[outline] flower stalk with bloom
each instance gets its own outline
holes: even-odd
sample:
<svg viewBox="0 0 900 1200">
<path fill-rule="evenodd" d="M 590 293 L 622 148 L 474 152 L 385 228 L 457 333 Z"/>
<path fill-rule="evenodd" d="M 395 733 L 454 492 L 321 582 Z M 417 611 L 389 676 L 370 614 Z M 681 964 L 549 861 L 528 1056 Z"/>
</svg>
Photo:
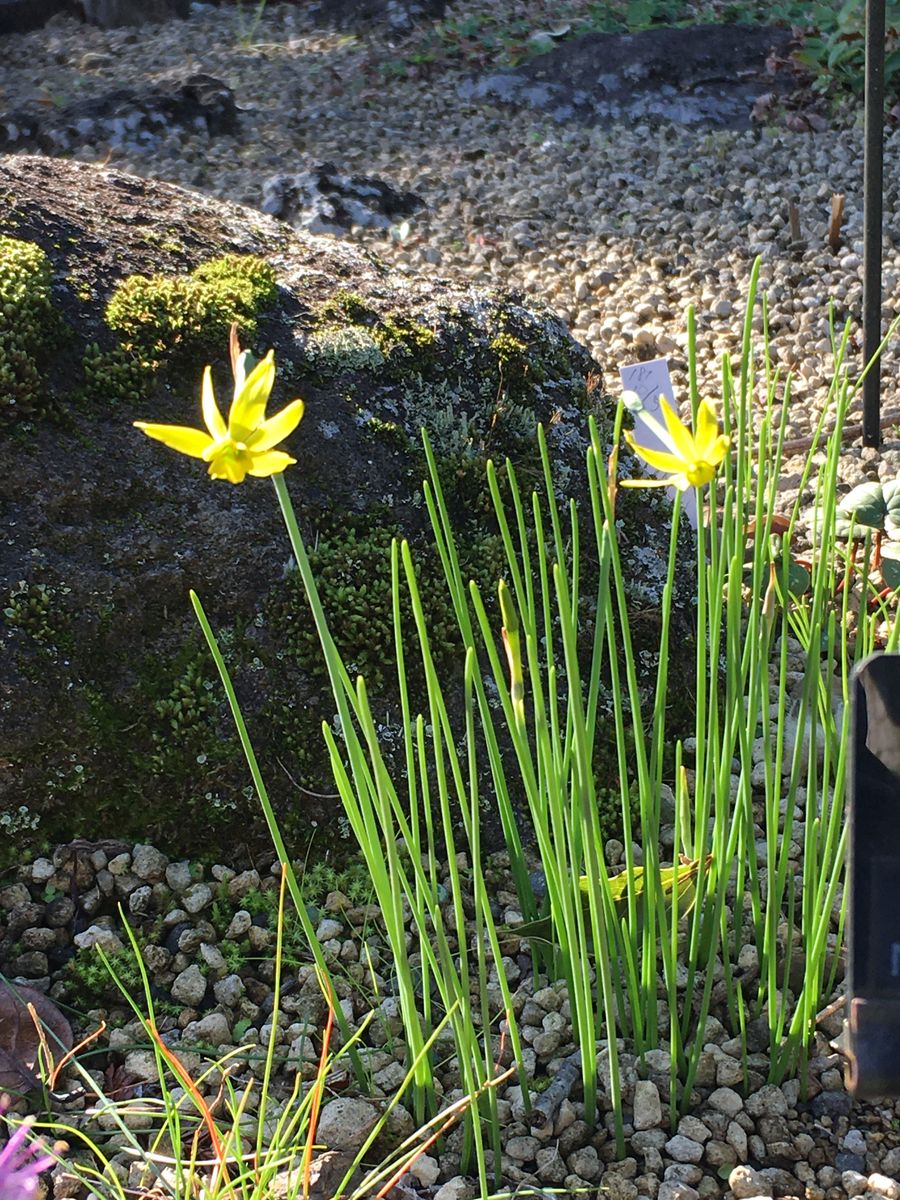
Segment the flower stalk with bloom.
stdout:
<svg viewBox="0 0 900 1200">
<path fill-rule="evenodd" d="M 266 419 L 265 411 L 275 378 L 274 355 L 271 351 L 246 375 L 247 351 L 236 357 L 234 362 L 235 388 L 227 425 L 215 400 L 210 367 L 205 368 L 202 387 L 202 412 L 206 430 L 182 426 L 134 422 L 137 428 L 175 450 L 207 462 L 210 477 L 238 484 L 248 475 L 266 477 L 279 474 L 297 460 L 275 447 L 293 432 L 303 416 L 303 400 L 295 400 L 271 418 Z"/>
<path fill-rule="evenodd" d="M 715 411 L 705 399 L 699 403 L 695 433 L 682 423 L 677 414 L 661 395 L 660 403 L 665 423 L 665 428 L 647 412 L 641 410 L 641 418 L 668 449 L 662 450 L 641 446 L 632 432 L 624 432 L 625 439 L 634 452 L 650 466 L 667 474 L 663 479 L 622 480 L 623 487 L 674 487 L 683 493 L 690 487 L 701 488 L 713 479 L 730 446 L 730 438 L 720 433 Z"/>
<path fill-rule="evenodd" d="M 39 1191 L 39 1175 L 55 1166 L 56 1159 L 47 1153 L 47 1147 L 40 1140 L 28 1138 L 31 1122 L 26 1120 L 16 1127 L 0 1151 L 0 1200 L 31 1200 Z"/>
</svg>

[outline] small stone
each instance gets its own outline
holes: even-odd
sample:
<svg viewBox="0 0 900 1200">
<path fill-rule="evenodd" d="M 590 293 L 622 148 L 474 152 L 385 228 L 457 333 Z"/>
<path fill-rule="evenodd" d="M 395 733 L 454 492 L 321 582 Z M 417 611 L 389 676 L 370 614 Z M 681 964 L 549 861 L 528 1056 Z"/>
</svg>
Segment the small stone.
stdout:
<svg viewBox="0 0 900 1200">
<path fill-rule="evenodd" d="M 665 1168 L 664 1177 L 667 1181 L 683 1182 L 692 1185 L 696 1185 L 702 1180 L 704 1173 L 700 1166 L 690 1163 L 673 1163 Z"/>
<path fill-rule="evenodd" d="M 699 1200 L 699 1192 L 693 1187 L 686 1183 L 675 1181 L 663 1181 L 659 1186 L 657 1200 Z"/>
<path fill-rule="evenodd" d="M 191 964 L 177 975 L 171 986 L 171 993 L 174 1000 L 187 1006 L 195 1007 L 201 1003 L 206 993 L 207 987 L 207 981 L 197 964 Z"/>
<path fill-rule="evenodd" d="M 886 1200 L 900 1200 L 900 1183 L 884 1174 L 878 1173 L 873 1173 L 868 1178 L 867 1182 L 868 1186 L 868 1190 L 886 1198 Z"/>
<path fill-rule="evenodd" d="M 168 885 L 177 895 L 181 895 L 193 882 L 189 862 L 176 862 L 168 865 L 165 871 L 165 878 Z"/>
<path fill-rule="evenodd" d="M 355 1154 L 360 1148 L 377 1122 L 379 1114 L 373 1105 L 361 1099 L 338 1097 L 329 1103 L 322 1109 L 316 1134 L 317 1142 L 332 1150 L 340 1150 Z"/>
<path fill-rule="evenodd" d="M 472 1185 L 465 1177 L 458 1175 L 450 1179 L 440 1187 L 434 1195 L 433 1200 L 471 1200 L 474 1195 L 474 1190 Z"/>
<path fill-rule="evenodd" d="M 422 1154 L 408 1168 L 410 1174 L 415 1177 L 422 1186 L 428 1188 L 435 1184 L 440 1174 L 440 1168 L 437 1160 L 430 1155 Z"/>
<path fill-rule="evenodd" d="M 122 853 L 111 858 L 107 865 L 107 869 L 111 875 L 115 876 L 122 875 L 129 871 L 131 864 L 131 855 L 128 853 Z"/>
<path fill-rule="evenodd" d="M 338 938 L 344 933 L 344 926 L 342 922 L 331 918 L 325 918 L 319 922 L 316 931 L 316 937 L 321 942 L 329 941 L 334 938 Z"/>
<path fill-rule="evenodd" d="M 223 974 L 227 969 L 226 961 L 222 953 L 217 946 L 208 942 L 201 942 L 199 947 L 200 955 L 203 961 L 212 973 L 219 975 Z"/>
<path fill-rule="evenodd" d="M 560 1185 L 565 1180 L 568 1170 L 565 1161 L 555 1145 L 538 1150 L 536 1156 L 536 1174 L 543 1183 Z M 609 1200 L 627 1200 L 623 1196 L 619 1199 L 613 1191 Z M 604 1174 L 604 1181 L 608 1180 L 609 1172 Z"/>
<path fill-rule="evenodd" d="M 841 1149 L 851 1153 L 864 1156 L 867 1152 L 867 1145 L 865 1137 L 859 1129 L 851 1127 L 841 1141 Z"/>
<path fill-rule="evenodd" d="M 741 1165 L 734 1168 L 729 1175 L 728 1184 L 736 1200 L 749 1200 L 753 1197 L 770 1197 L 774 1194 L 772 1184 L 753 1168 L 745 1165 Z"/>
<path fill-rule="evenodd" d="M 31 874 L 32 882 L 39 886 L 46 885 L 56 872 L 54 864 L 48 859 L 43 857 L 35 860 L 31 867 Z"/>
<path fill-rule="evenodd" d="M 183 907 L 190 915 L 197 915 L 210 904 L 213 894 L 208 884 L 199 882 L 192 885 L 183 893 L 181 901 Z"/>
<path fill-rule="evenodd" d="M 733 1166 L 737 1164 L 737 1155 L 734 1147 L 728 1142 L 711 1139 L 704 1147 L 704 1159 L 708 1165 L 718 1168 L 724 1166 Z"/>
<path fill-rule="evenodd" d="M 699 1163 L 703 1156 L 703 1145 L 693 1139 L 677 1133 L 665 1143 L 665 1150 L 669 1157 L 677 1162 L 686 1163 Z"/>
<path fill-rule="evenodd" d="M 596 1180 L 602 1174 L 602 1166 L 596 1148 L 589 1145 L 573 1151 L 567 1159 L 569 1170 L 584 1180 L 590 1182 Z"/>
<path fill-rule="evenodd" d="M 745 1108 L 750 1115 L 756 1118 L 764 1116 L 786 1116 L 788 1109 L 787 1103 L 781 1089 L 775 1085 L 767 1085 L 748 1097 L 745 1103 Z"/>
<path fill-rule="evenodd" d="M 252 918 L 250 913 L 242 909 L 238 909 L 234 914 L 224 936 L 225 941 L 238 941 L 245 936 L 252 924 Z"/>
<path fill-rule="evenodd" d="M 152 974 L 158 974 L 166 970 L 171 963 L 172 955 L 165 947 L 153 944 L 149 944 L 142 949 L 142 955 L 145 965 Z"/>
<path fill-rule="evenodd" d="M 73 940 L 77 948 L 81 950 L 88 949 L 98 946 L 107 954 L 114 954 L 124 949 L 123 943 L 117 934 L 111 930 L 98 925 L 91 925 L 81 933 L 76 935 Z"/>
<path fill-rule="evenodd" d="M 562 1041 L 560 1033 L 553 1031 L 541 1032 L 536 1035 L 533 1040 L 532 1045 L 535 1052 L 541 1059 L 546 1060 L 552 1056 L 559 1047 Z"/>
<path fill-rule="evenodd" d="M 711 1136 L 711 1130 L 698 1118 L 692 1115 L 687 1115 L 679 1121 L 677 1132 L 682 1135 L 699 1143 L 705 1143 Z"/>
<path fill-rule="evenodd" d="M 516 1136 L 509 1139 L 504 1148 L 507 1155 L 517 1162 L 530 1162 L 534 1160 L 537 1153 L 541 1146 L 537 1138 L 530 1136 Z"/>
<path fill-rule="evenodd" d="M 230 1027 L 227 1018 L 221 1013 L 213 1012 L 207 1014 L 198 1020 L 190 1023 L 184 1029 L 182 1036 L 184 1044 L 196 1043 L 216 1047 L 225 1044 L 230 1044 L 232 1040 Z"/>
<path fill-rule="evenodd" d="M 216 1001 L 226 1007 L 236 1008 L 245 995 L 245 986 L 240 976 L 236 974 L 229 974 L 223 978 L 215 981 L 213 985 L 213 991 Z"/>
<path fill-rule="evenodd" d="M 124 1071 L 142 1081 L 159 1082 L 159 1071 L 155 1055 L 152 1050 L 145 1050 L 132 1050 L 125 1055 L 124 1064 Z"/>
<path fill-rule="evenodd" d="M 731 1088 L 719 1087 L 710 1094 L 708 1101 L 711 1108 L 732 1118 L 744 1109 L 744 1102 L 740 1094 Z"/>
<path fill-rule="evenodd" d="M 152 889 L 148 884 L 137 888 L 130 893 L 128 900 L 128 904 L 129 910 L 132 915 L 144 915 L 150 912 L 152 904 Z"/>
<path fill-rule="evenodd" d="M 636 1130 L 645 1130 L 657 1128 L 662 1122 L 662 1108 L 659 1090 L 656 1084 L 648 1080 L 637 1080 L 634 1086 L 633 1113 L 633 1125 Z"/>
<path fill-rule="evenodd" d="M 726 318 L 732 315 L 733 311 L 733 305 L 731 301 L 723 298 L 716 301 L 712 307 L 712 312 L 714 316 L 721 318 Z"/>
<path fill-rule="evenodd" d="M 46 952 L 56 945 L 57 936 L 55 930 L 44 927 L 33 927 L 23 931 L 21 939 L 23 950 Z"/>
<path fill-rule="evenodd" d="M 868 1181 L 865 1175 L 855 1170 L 846 1170 L 842 1173 L 841 1182 L 843 1187 L 849 1197 L 859 1196 L 868 1190 Z"/>
<path fill-rule="evenodd" d="M 250 869 L 235 876 L 227 883 L 229 897 L 233 899 L 240 899 L 252 891 L 258 890 L 260 886 L 260 877 L 258 871 Z"/>
<path fill-rule="evenodd" d="M 131 864 L 131 870 L 137 877 L 151 883 L 159 881 L 164 878 L 169 861 L 167 857 L 150 844 L 137 844 L 134 848 Z"/>
</svg>

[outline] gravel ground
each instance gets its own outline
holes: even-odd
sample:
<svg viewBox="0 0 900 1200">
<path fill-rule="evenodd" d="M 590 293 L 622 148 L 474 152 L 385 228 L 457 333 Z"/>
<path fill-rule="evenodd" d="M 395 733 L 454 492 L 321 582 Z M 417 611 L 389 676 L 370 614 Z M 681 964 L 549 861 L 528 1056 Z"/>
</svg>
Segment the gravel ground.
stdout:
<svg viewBox="0 0 900 1200">
<path fill-rule="evenodd" d="M 258 1082 L 266 1073 L 265 1050 L 275 1024 L 275 1068 L 269 1084 L 269 1121 L 274 1122 L 290 1097 L 295 1077 L 313 1078 L 327 1010 L 307 955 L 289 935 L 285 956 L 293 962 L 283 981 L 278 1019 L 273 1021 L 273 951 L 278 865 L 262 862 L 244 869 L 171 860 L 154 846 L 75 842 L 7 874 L 0 884 L 0 973 L 76 1008 L 84 1015 L 72 1018 L 76 1041 L 106 1021 L 106 1031 L 82 1060 L 102 1090 L 143 1106 L 158 1090 L 156 1059 L 143 1028 L 103 976 L 93 947 L 103 947 L 124 979 L 130 954 L 116 909 L 121 905 L 137 935 L 156 1001 L 158 1030 L 211 1100 L 221 1084 L 220 1073 L 206 1070 L 209 1060 L 228 1055 L 236 1096 L 254 1081 L 254 1098 L 240 1122 L 249 1140 L 255 1138 Z M 828 1043 L 840 1030 L 840 1012 L 823 1015 L 811 1050 L 807 1093 L 796 1079 L 768 1085 L 769 1043 L 765 1021 L 747 1020 L 746 1041 L 729 1035 L 721 987 L 707 1023 L 688 1114 L 673 1129 L 669 1122 L 670 1058 L 665 1042 L 640 1059 L 619 1043 L 627 1155 L 618 1158 L 609 1113 L 598 1129 L 575 1087 L 552 1106 L 544 1124 L 524 1107 L 521 1088 L 513 1081 L 498 1088 L 505 1184 L 539 1196 L 581 1194 L 615 1200 L 748 1200 L 752 1197 L 797 1197 L 806 1200 L 844 1200 L 848 1195 L 900 1199 L 900 1104 L 856 1105 L 844 1089 L 840 1058 Z M 350 1077 L 332 1079 L 316 1143 L 355 1152 L 403 1078 L 404 1053 L 392 958 L 378 910 L 368 903 L 363 879 L 357 878 L 352 897 L 335 889 L 319 898 L 316 930 L 346 1019 L 353 1029 L 376 1009 L 359 1049 L 372 1074 L 373 1091 L 363 1100 L 344 1090 Z M 504 965 L 522 1038 L 524 1064 L 533 1079 L 578 1078 L 566 982 L 534 974 L 527 943 L 512 930 L 503 935 Z M 55 1084 L 53 1107 L 102 1142 L 122 1183 L 140 1190 L 140 1170 L 126 1143 L 76 1071 L 67 1067 Z M 454 1130 L 391 1194 L 394 1200 L 475 1200 L 477 1189 L 461 1172 L 461 1130 Z M 511 926 L 522 921 L 507 866 L 498 856 L 484 863 L 498 918 Z M 435 1089 L 447 1104 L 462 1096 L 450 1046 L 435 1068 Z M 400 1103 L 374 1152 L 383 1154 L 415 1130 L 413 1115 Z M 63 1166 L 54 1171 L 53 1200 L 83 1200 L 85 1194 Z M 760 967 L 749 944 L 741 951 L 737 973 L 748 996 Z M 608 1106 L 607 1050 L 599 1043 L 600 1107 Z M 493 972 L 486 993 L 499 1014 L 504 1002 Z M 606 849 L 611 864 L 621 857 L 622 845 L 610 842 Z M 13 1027 L 1 989 L 0 1014 Z"/>
<path fill-rule="evenodd" d="M 249 13 L 197 4 L 192 19 L 155 29 L 102 31 L 57 19 L 44 31 L 7 40 L 0 80 L 0 106 L 37 100 L 56 105 L 183 69 L 207 72 L 233 87 L 242 115 L 237 136 L 169 132 L 137 142 L 83 147 L 77 155 L 259 205 L 264 181 L 275 173 L 302 169 L 305 161 L 330 161 L 346 171 L 375 175 L 419 193 L 427 204 L 402 245 L 370 230 L 352 234 L 409 270 L 468 279 L 475 285 L 514 287 L 553 306 L 616 382 L 618 365 L 640 358 L 668 355 L 677 391 L 684 385 L 685 309 L 693 302 L 698 316 L 701 385 L 715 396 L 721 354 L 738 352 L 742 307 L 753 258 L 763 256 L 775 360 L 796 373 L 788 436 L 804 437 L 824 401 L 831 371 L 827 300 L 834 298 L 839 325 L 849 316 L 857 329 L 861 308 L 862 134 L 860 124 L 810 134 L 775 128 L 711 133 L 664 125 L 589 127 L 555 124 L 546 117 L 460 101 L 460 81 L 488 68 L 470 55 L 452 58 L 412 79 L 386 77 L 377 66 L 400 69 L 410 48 L 383 30 L 355 34 L 314 29 L 299 6 L 270 4 L 247 44 Z M 886 143 L 884 314 L 890 319 L 900 305 L 900 130 L 893 129 Z M 850 446 L 841 472 L 847 485 L 900 471 L 900 444 L 891 428 L 881 454 Z M 837 255 L 826 246 L 826 226 L 833 192 L 846 194 L 844 238 Z M 883 410 L 900 409 L 897 338 L 884 358 Z M 792 245 L 787 209 L 790 199 L 798 204 L 804 245 Z M 583 2 L 546 7 L 557 23 L 587 9 Z M 520 0 L 501 0 L 496 21 L 523 15 Z M 452 9 L 460 20 L 484 6 L 465 0 Z"/>
</svg>

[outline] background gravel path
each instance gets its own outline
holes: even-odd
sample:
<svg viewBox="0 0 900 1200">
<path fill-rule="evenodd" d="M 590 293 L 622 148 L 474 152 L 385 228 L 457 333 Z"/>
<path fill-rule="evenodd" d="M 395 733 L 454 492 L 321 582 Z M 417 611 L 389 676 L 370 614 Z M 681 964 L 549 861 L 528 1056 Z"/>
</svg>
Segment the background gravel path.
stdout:
<svg viewBox="0 0 900 1200">
<path fill-rule="evenodd" d="M 685 308 L 697 307 L 702 387 L 716 394 L 721 354 L 738 351 L 742 307 L 753 258 L 762 254 L 776 361 L 796 373 L 788 436 L 803 437 L 824 400 L 831 371 L 827 300 L 834 298 L 838 325 L 849 316 L 857 329 L 861 305 L 862 127 L 799 134 L 781 127 L 713 133 L 662 125 L 587 127 L 459 99 L 458 86 L 480 69 L 469 57 L 451 58 L 416 78 L 391 76 L 408 67 L 409 46 L 384 29 L 355 33 L 315 29 L 300 6 L 269 4 L 249 43 L 250 12 L 196 4 L 191 20 L 139 31 L 101 31 L 60 19 L 38 33 L 7 39 L 0 79 L 0 104 L 7 108 L 36 100 L 55 106 L 177 71 L 205 71 L 233 87 L 242 118 L 236 135 L 175 132 L 83 148 L 76 154 L 253 204 L 261 203 L 263 182 L 274 173 L 302 170 L 308 161 L 332 161 L 342 170 L 374 175 L 418 193 L 427 203 L 402 243 L 363 229 L 351 234 L 409 270 L 468 279 L 475 285 L 513 286 L 552 305 L 603 366 L 613 388 L 621 363 L 667 354 L 677 388 L 684 383 Z M 884 315 L 892 318 L 900 302 L 900 132 L 892 130 L 886 144 Z M 900 442 L 890 429 L 882 454 L 850 446 L 841 472 L 847 486 L 900 471 Z M 837 254 L 827 247 L 826 232 L 832 192 L 846 193 L 845 237 Z M 900 408 L 897 374 L 899 338 L 883 359 L 883 409 Z M 804 245 L 792 245 L 787 212 L 790 199 L 798 204 Z M 459 20 L 479 7 L 473 1 L 453 5 Z M 572 3 L 552 11 L 563 18 L 586 6 Z M 511 20 L 522 5 L 501 0 Z M 795 464 L 786 464 L 787 500 Z"/>
</svg>

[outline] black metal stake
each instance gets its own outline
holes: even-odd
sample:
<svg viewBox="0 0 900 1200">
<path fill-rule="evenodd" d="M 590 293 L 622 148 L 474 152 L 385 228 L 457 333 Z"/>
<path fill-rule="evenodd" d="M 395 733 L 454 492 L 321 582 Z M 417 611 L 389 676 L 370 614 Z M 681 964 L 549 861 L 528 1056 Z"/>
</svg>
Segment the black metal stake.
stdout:
<svg viewBox="0 0 900 1200">
<path fill-rule="evenodd" d="M 881 300 L 882 250 L 884 74 L 885 40 L 885 0 L 866 0 L 865 126 L 864 143 L 864 284 L 863 307 L 863 365 L 871 361 L 881 341 Z M 863 445 L 876 447 L 880 445 L 880 362 L 875 362 L 863 383 Z"/>
</svg>

